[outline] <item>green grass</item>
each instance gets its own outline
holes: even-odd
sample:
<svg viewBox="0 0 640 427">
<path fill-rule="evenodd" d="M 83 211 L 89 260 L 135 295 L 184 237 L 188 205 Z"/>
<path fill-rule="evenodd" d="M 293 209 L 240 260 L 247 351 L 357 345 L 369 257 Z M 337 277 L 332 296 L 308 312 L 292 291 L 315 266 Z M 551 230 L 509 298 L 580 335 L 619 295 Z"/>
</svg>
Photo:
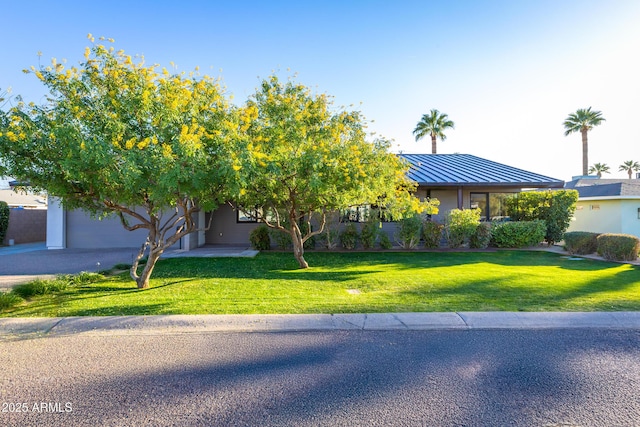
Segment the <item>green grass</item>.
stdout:
<svg viewBox="0 0 640 427">
<path fill-rule="evenodd" d="M 88 283 L 73 284 L 53 293 L 31 296 L 24 302 L 3 311 L 1 316 L 76 316 L 99 315 L 256 313 L 316 313 L 454 311 L 599 311 L 640 310 L 640 267 L 592 260 L 571 260 L 553 253 L 518 251 L 499 251 L 495 252 L 394 252 L 346 253 L 315 252 L 305 255 L 312 268 L 301 271 L 290 253 L 263 253 L 254 258 L 188 258 L 163 260 L 158 263 L 148 290 L 138 290 L 126 273 Z"/>
</svg>

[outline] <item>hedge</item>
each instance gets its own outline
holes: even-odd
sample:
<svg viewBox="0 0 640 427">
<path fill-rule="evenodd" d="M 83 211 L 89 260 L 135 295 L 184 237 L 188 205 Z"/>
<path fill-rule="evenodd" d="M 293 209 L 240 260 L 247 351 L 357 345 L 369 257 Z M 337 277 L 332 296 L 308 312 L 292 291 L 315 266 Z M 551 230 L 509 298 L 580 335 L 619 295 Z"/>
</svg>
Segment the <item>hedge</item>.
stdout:
<svg viewBox="0 0 640 427">
<path fill-rule="evenodd" d="M 574 232 L 566 232 L 564 235 L 564 243 L 565 241 L 564 249 L 571 254 L 585 255 L 595 253 L 597 250 L 598 245 L 597 238 L 600 234 L 591 232 L 576 231 Z"/>
<path fill-rule="evenodd" d="M 619 234 L 605 233 L 607 234 L 602 234 L 597 237 L 597 251 L 599 255 L 608 260 L 617 261 L 633 261 L 638 259 L 638 254 L 640 251 L 640 240 L 636 236 L 624 234 Z"/>
<path fill-rule="evenodd" d="M 544 221 L 538 220 L 533 221 L 499 222 L 493 224 L 491 232 L 491 245 L 500 248 L 519 248 L 537 245 L 545 239 L 546 225 Z"/>
</svg>

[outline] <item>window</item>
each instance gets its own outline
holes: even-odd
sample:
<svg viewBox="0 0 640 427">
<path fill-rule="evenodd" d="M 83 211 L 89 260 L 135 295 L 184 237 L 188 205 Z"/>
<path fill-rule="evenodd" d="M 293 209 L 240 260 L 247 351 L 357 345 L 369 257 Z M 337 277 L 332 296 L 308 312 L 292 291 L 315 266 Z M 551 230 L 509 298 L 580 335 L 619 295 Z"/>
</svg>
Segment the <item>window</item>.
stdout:
<svg viewBox="0 0 640 427">
<path fill-rule="evenodd" d="M 240 223 L 256 223 L 257 221 L 257 212 L 254 208 L 248 212 L 243 211 L 238 209 L 237 211 L 236 209 L 237 218 L 237 222 Z"/>
<path fill-rule="evenodd" d="M 341 222 L 357 222 L 361 223 L 366 222 L 371 215 L 375 215 L 383 222 L 392 222 L 393 220 L 387 213 L 386 215 L 384 209 L 374 205 L 359 205 L 357 206 L 352 206 L 346 209 L 340 211 Z"/>
<path fill-rule="evenodd" d="M 508 217 L 506 206 L 506 199 L 514 196 L 517 193 L 490 193 L 470 193 L 470 208 L 474 209 L 478 207 L 481 211 L 481 219 L 487 221 L 503 219 Z"/>
</svg>

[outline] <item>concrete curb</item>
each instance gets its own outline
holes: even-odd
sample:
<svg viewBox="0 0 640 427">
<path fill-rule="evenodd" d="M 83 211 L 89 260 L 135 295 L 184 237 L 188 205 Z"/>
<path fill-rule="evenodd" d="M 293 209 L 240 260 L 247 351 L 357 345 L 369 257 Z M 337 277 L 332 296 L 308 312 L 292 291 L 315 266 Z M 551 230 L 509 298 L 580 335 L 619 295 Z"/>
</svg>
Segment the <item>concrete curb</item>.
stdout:
<svg viewBox="0 0 640 427">
<path fill-rule="evenodd" d="M 110 335 L 141 335 L 228 332 L 272 332 L 360 330 L 379 331 L 402 330 L 457 330 L 585 328 L 640 329 L 640 312 L 461 312 L 457 313 L 384 313 L 362 314 L 248 315 L 169 315 L 39 318 L 0 318 L 0 338 L 12 338 L 26 336 Z"/>
</svg>

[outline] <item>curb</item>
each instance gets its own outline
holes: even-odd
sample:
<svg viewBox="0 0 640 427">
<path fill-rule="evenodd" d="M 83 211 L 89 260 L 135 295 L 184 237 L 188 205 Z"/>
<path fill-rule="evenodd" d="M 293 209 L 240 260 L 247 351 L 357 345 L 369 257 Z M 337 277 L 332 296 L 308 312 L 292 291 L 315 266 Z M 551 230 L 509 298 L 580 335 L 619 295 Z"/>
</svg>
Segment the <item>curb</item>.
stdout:
<svg viewBox="0 0 640 427">
<path fill-rule="evenodd" d="M 45 336 L 50 337 L 76 335 L 143 335 L 226 332 L 273 332 L 357 330 L 370 331 L 415 330 L 460 330 L 593 328 L 616 329 L 640 329 L 640 312 L 461 312 L 457 313 L 383 313 L 361 314 L 331 314 L 211 315 L 169 315 L 42 318 L 0 318 L 0 339 L 13 338 L 17 336 Z"/>
</svg>

